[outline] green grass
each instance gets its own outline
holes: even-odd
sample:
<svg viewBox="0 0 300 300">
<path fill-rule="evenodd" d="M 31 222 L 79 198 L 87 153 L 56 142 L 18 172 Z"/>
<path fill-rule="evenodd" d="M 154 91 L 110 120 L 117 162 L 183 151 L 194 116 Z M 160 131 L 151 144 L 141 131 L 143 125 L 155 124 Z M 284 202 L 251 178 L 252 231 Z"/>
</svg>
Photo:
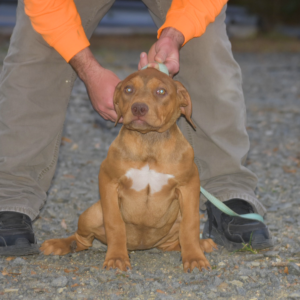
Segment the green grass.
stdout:
<svg viewBox="0 0 300 300">
<path fill-rule="evenodd" d="M 243 248 L 242 248 L 238 250 L 232 251 L 230 255 L 231 255 L 238 252 L 249 252 L 253 254 L 257 254 L 258 252 L 257 250 L 253 249 L 252 245 L 252 241 L 253 231 L 250 236 L 250 238 L 249 243 L 241 243 L 243 244 Z"/>
</svg>

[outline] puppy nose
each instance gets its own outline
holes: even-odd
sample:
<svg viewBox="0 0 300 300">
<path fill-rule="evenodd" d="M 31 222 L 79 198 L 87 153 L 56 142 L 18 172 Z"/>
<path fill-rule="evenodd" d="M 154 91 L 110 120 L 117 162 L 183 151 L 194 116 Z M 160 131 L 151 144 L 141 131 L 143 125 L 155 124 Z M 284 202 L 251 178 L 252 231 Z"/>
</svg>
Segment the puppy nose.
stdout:
<svg viewBox="0 0 300 300">
<path fill-rule="evenodd" d="M 147 113 L 149 109 L 147 105 L 143 103 L 137 103 L 139 102 L 132 104 L 131 110 L 134 116 L 143 116 Z"/>
</svg>

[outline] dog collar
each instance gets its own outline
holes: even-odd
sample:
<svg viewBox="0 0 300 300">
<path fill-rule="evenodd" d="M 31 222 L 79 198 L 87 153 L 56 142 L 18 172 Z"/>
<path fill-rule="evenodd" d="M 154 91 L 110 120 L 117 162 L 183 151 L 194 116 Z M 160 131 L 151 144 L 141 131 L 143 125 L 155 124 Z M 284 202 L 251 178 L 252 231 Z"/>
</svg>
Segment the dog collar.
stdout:
<svg viewBox="0 0 300 300">
<path fill-rule="evenodd" d="M 163 72 L 164 73 L 169 76 L 169 72 L 166 66 L 167 65 L 165 65 L 161 63 L 157 63 L 157 64 L 159 67 L 159 71 Z M 148 65 L 147 65 L 142 68 L 140 69 L 142 70 L 146 69 L 150 66 Z"/>
</svg>

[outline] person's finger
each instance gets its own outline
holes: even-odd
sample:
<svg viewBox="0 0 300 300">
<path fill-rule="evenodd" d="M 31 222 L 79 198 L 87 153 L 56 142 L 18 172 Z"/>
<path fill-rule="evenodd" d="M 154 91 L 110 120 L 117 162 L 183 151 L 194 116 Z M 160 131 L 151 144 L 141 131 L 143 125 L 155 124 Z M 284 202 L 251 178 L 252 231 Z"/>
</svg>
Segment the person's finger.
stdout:
<svg viewBox="0 0 300 300">
<path fill-rule="evenodd" d="M 113 115 L 108 115 L 107 118 L 107 120 L 111 120 L 109 121 L 115 122 L 116 121 L 116 117 L 115 119 Z"/>
<path fill-rule="evenodd" d="M 147 53 L 143 52 L 140 54 L 140 59 L 138 67 L 138 71 L 139 70 L 148 64 L 148 58 Z"/>
<path fill-rule="evenodd" d="M 157 69 L 158 71 L 159 69 L 159 64 L 154 62 L 150 63 L 146 66 Z"/>
<path fill-rule="evenodd" d="M 173 61 L 169 62 L 166 62 L 165 65 L 167 68 L 171 77 L 172 77 L 179 72 L 179 63 L 176 63 Z"/>
<path fill-rule="evenodd" d="M 116 122 L 116 121 L 118 117 L 116 112 L 113 108 L 113 110 L 108 111 L 108 113 L 107 113 L 109 117 L 110 120 L 114 122 Z M 122 117 L 119 121 L 119 123 L 122 123 L 123 119 Z"/>
<path fill-rule="evenodd" d="M 163 50 L 161 50 L 155 55 L 154 60 L 159 63 L 164 63 L 166 60 L 168 56 L 167 52 Z"/>
<path fill-rule="evenodd" d="M 115 121 L 117 117 L 117 115 L 115 111 L 116 110 L 109 109 L 111 108 L 98 107 L 94 107 L 95 109 L 98 113 L 103 119 L 108 120 Z"/>
</svg>

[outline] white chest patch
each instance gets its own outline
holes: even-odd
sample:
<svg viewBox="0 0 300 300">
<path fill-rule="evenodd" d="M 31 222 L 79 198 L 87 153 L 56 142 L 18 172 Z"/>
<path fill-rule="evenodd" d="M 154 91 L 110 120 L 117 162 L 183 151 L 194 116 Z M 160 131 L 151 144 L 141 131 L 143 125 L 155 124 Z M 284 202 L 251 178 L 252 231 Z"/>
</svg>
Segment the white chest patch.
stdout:
<svg viewBox="0 0 300 300">
<path fill-rule="evenodd" d="M 162 187 L 167 184 L 169 179 L 174 177 L 174 175 L 159 173 L 154 170 L 150 170 L 148 163 L 147 165 L 140 169 L 129 169 L 125 175 L 128 178 L 132 179 L 133 183 L 131 187 L 133 189 L 137 191 L 140 191 L 144 189 L 149 185 L 150 187 L 150 193 L 153 194 L 157 192 L 161 191 Z"/>
</svg>

